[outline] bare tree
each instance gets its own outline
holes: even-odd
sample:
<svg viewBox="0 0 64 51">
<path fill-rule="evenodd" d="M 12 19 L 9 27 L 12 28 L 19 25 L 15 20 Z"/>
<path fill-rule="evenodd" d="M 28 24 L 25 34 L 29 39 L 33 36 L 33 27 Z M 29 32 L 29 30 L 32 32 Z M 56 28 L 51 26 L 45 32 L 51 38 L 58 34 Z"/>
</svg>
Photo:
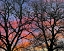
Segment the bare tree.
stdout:
<svg viewBox="0 0 64 51">
<path fill-rule="evenodd" d="M 21 36 L 23 30 L 26 30 L 25 26 L 28 23 L 28 19 L 23 22 L 24 19 L 23 19 L 23 16 L 22 16 L 22 8 L 23 8 L 22 5 L 24 4 L 25 0 L 10 0 L 10 2 L 8 0 L 3 1 L 4 2 L 4 9 L 3 12 L 0 12 L 0 40 L 2 44 L 4 44 L 0 46 L 0 48 L 2 48 L 3 50 L 5 50 L 5 51 L 13 51 L 14 49 L 22 39 L 22 38 L 26 37 L 28 34 L 26 36 Z M 18 9 L 19 11 L 17 12 L 16 8 L 15 8 L 15 3 L 17 3 L 19 5 L 19 9 Z M 15 3 L 14 2 L 15 1 Z M 16 6 L 16 7 L 18 7 Z M 3 46 L 3 45 L 5 45 Z"/>
<path fill-rule="evenodd" d="M 63 7 L 64 4 L 63 4 L 63 2 L 60 2 L 56 0 L 56 1 L 50 0 L 50 2 L 49 2 L 47 0 L 46 1 L 43 1 L 43 0 L 40 1 L 40 0 L 31 1 L 32 4 L 30 4 L 32 7 L 33 8 L 33 14 L 35 15 L 32 17 L 32 20 L 31 20 L 32 22 L 35 25 L 35 28 L 32 26 L 33 29 L 37 29 L 37 30 L 40 29 L 43 33 L 42 34 L 44 36 L 44 41 L 46 45 L 46 47 L 48 49 L 48 51 L 50 51 L 50 50 L 53 51 L 56 48 L 56 49 L 60 47 L 56 47 L 57 45 L 58 36 L 57 35 L 61 34 L 63 36 L 63 33 L 62 32 L 64 32 L 64 25 L 62 20 L 64 19 L 64 14 L 63 14 L 64 13 L 64 10 L 63 9 L 64 9 L 64 7 Z M 34 38 L 37 38 L 33 34 Z M 61 24 L 60 22 L 62 22 Z M 40 39 L 39 37 L 38 39 Z M 37 28 L 38 28 L 38 29 Z M 60 36 L 59 36 L 60 37 Z"/>
</svg>

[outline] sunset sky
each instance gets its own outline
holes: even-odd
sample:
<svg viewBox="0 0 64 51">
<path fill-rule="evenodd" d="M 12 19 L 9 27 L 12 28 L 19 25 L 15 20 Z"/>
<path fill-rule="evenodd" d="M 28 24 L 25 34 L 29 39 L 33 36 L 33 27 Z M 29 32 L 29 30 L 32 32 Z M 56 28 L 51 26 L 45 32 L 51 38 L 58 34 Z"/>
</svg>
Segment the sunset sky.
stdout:
<svg viewBox="0 0 64 51">
<path fill-rule="evenodd" d="M 61 2 L 61 5 L 57 6 L 56 4 L 58 4 L 54 2 L 56 1 L 54 0 L 53 1 L 51 5 L 47 5 L 48 4 L 51 4 L 49 3 L 51 0 L 46 0 L 45 2 L 45 0 L 40 0 L 42 1 L 38 0 L 25 0 L 25 1 L 22 5 L 22 2 L 21 2 L 17 1 L 19 0 L 15 1 L 15 0 L 14 1 L 13 3 L 12 0 L 11 0 L 7 2 L 10 2 L 6 4 L 9 4 L 5 6 L 5 3 L 1 1 L 0 2 L 0 36 L 1 34 L 0 39 L 0 45 L 4 44 L 6 45 L 4 45 L 6 49 L 9 47 L 11 47 L 11 49 L 13 48 L 16 42 L 17 42 L 17 46 L 15 47 L 21 48 L 19 47 L 24 47 L 26 48 L 33 44 L 34 46 L 35 44 L 34 48 L 35 47 L 37 46 L 35 45 L 36 43 L 38 47 L 39 44 L 39 46 L 43 44 L 43 46 L 46 46 L 46 47 L 48 46 L 51 47 L 50 45 L 53 43 L 51 42 L 55 43 L 54 41 L 58 39 L 59 40 L 63 38 L 64 38 L 63 34 L 58 32 L 60 32 L 60 29 L 59 29 L 62 24 L 64 27 L 64 22 L 63 20 L 64 18 L 62 18 L 64 15 L 64 11 L 62 2 L 64 2 L 64 0 L 55 0 L 59 2 L 57 3 Z M 55 7 L 59 7 L 59 8 L 60 9 L 56 10 L 57 8 Z M 45 43 L 48 43 L 47 46 L 45 45 L 47 44 Z M 46 5 L 46 3 L 46 1 L 48 2 Z M 61 6 L 63 7 L 60 8 L 60 6 Z M 43 2 L 44 1 L 44 5 L 43 3 L 42 5 Z M 64 30 L 62 29 L 61 29 L 62 31 Z M 19 3 L 18 3 L 16 2 L 19 2 Z M 21 0 L 22 1 L 24 0 Z M 4 41 L 1 41 L 2 40 Z M 9 45 L 11 46 L 8 46 Z"/>
</svg>

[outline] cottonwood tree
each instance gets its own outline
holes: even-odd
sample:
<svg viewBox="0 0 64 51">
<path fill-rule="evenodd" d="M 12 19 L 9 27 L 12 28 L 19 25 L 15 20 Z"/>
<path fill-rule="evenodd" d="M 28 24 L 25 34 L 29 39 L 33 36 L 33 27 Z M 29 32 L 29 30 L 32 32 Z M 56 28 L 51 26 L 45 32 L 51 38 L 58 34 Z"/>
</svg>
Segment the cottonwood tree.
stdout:
<svg viewBox="0 0 64 51">
<path fill-rule="evenodd" d="M 22 7 L 23 9 L 22 5 L 24 4 L 25 0 L 9 0 L 11 1 L 6 0 L 2 0 L 3 4 L 4 3 L 3 7 L 3 11 L 0 12 L 0 41 L 2 44 L 0 47 L 1 48 L 6 51 L 13 51 L 15 48 L 19 43 L 20 42 L 21 44 L 22 38 L 26 37 L 29 33 L 25 36 L 23 36 L 21 35 L 24 29 L 25 30 L 26 30 L 25 26 L 28 22 L 28 18 L 27 20 L 23 18 L 22 13 Z M 15 10 L 17 9 L 17 5 L 16 7 L 15 3 L 19 5 L 19 9 L 18 10 L 20 11 Z M 15 2 L 14 3 L 14 1 L 15 1 Z M 24 22 L 23 23 L 23 21 L 24 21 Z"/>
<path fill-rule="evenodd" d="M 57 44 L 58 38 L 61 39 L 60 37 L 62 37 L 63 39 L 64 35 L 63 34 L 64 30 L 64 26 L 63 21 L 64 23 L 63 18 L 64 20 L 64 13 L 63 15 L 64 11 L 64 6 L 63 2 L 60 2 L 56 0 L 55 1 L 51 0 L 49 1 L 45 0 L 47 1 L 39 0 L 41 1 L 37 0 L 35 0 L 30 2 L 30 6 L 32 6 L 33 12 L 33 16 L 31 22 L 32 20 L 33 25 L 36 25 L 33 27 L 32 25 L 32 29 L 33 28 L 37 30 L 40 29 L 43 33 L 41 34 L 45 37 L 43 38 L 44 40 L 45 45 L 46 43 L 46 47 L 48 50 L 49 51 L 51 50 L 52 51 L 55 49 L 60 48 L 60 46 L 59 48 Z M 34 38 L 36 38 L 35 35 L 34 36 L 33 34 Z M 36 28 L 34 28 L 34 27 L 35 27 Z M 39 29 L 36 29 L 37 28 Z M 59 35 L 61 36 L 58 36 Z M 38 39 L 39 39 L 39 38 L 38 37 Z"/>
</svg>

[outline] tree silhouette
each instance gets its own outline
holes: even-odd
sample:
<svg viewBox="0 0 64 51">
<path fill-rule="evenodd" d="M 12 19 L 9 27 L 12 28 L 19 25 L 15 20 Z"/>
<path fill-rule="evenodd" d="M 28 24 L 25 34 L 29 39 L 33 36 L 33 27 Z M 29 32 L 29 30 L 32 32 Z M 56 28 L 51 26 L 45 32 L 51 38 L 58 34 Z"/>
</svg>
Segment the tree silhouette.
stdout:
<svg viewBox="0 0 64 51">
<path fill-rule="evenodd" d="M 10 0 L 10 2 L 8 0 L 2 1 L 4 3 L 4 8 L 3 11 L 0 12 L 0 42 L 1 42 L 0 48 L 2 48 L 3 50 L 5 50 L 5 51 L 13 51 L 15 48 L 18 45 L 19 41 L 21 41 L 22 39 L 23 38 L 29 35 L 28 34 L 25 36 L 20 35 L 22 34 L 23 31 L 26 30 L 25 26 L 28 23 L 28 19 L 23 22 L 24 19 L 23 19 L 23 16 L 22 15 L 23 15 L 22 10 L 23 7 L 22 6 L 24 4 L 25 0 L 19 0 L 19 1 L 18 0 L 14 0 L 12 1 L 12 0 Z M 19 5 L 19 9 L 18 9 L 19 11 L 16 10 L 17 9 L 17 7 L 15 8 L 15 4 L 18 4 Z M 20 1 L 22 1 L 20 2 Z M 15 2 L 14 1 L 15 1 Z"/>
<path fill-rule="evenodd" d="M 64 20 L 63 22 L 64 18 L 64 4 L 63 0 L 62 2 L 60 2 L 56 0 L 55 1 L 51 0 L 49 1 L 47 0 L 43 1 L 45 0 L 31 0 L 28 2 L 28 6 L 30 7 L 25 7 L 25 9 L 23 5 L 26 1 L 27 3 L 27 0 L 12 0 L 8 1 L 8 0 L 3 1 L 5 0 L 1 1 L 5 4 L 1 5 L 3 6 L 3 9 L 1 9 L 0 14 L 0 41 L 1 45 L 0 43 L 0 48 L 4 49 L 6 51 L 11 51 L 15 50 L 15 49 L 18 45 L 20 41 L 21 43 L 23 38 L 29 41 L 30 42 L 30 46 L 31 44 L 35 49 L 35 47 L 40 46 L 43 48 L 44 47 L 43 42 L 46 46 L 46 47 L 48 50 L 49 51 L 51 50 L 52 51 L 56 49 L 61 48 L 62 44 L 61 43 L 61 47 L 58 43 L 59 39 L 63 38 L 64 36 Z M 27 35 L 23 36 L 22 37 L 22 32 L 25 31 L 29 32 Z M 30 35 L 34 37 L 31 38 L 30 36 L 30 38 L 26 37 L 30 34 Z M 31 50 L 27 48 L 29 47 L 25 48 L 26 49 Z M 27 17 L 24 16 L 28 15 L 27 16 Z M 19 47 L 22 48 L 24 47 Z"/>
<path fill-rule="evenodd" d="M 36 36 L 34 34 L 33 35 L 36 40 L 36 43 L 37 43 L 37 40 L 39 40 L 40 38 L 41 37 L 44 36 L 43 40 L 44 39 L 44 42 L 46 44 L 46 47 L 48 49 L 48 51 L 50 51 L 50 50 L 53 51 L 56 48 L 56 49 L 60 47 L 58 47 L 56 48 L 57 45 L 57 41 L 58 41 L 58 36 L 56 36 L 61 34 L 61 36 L 63 36 L 63 33 L 62 32 L 64 32 L 64 24 L 63 23 L 64 21 L 62 21 L 64 19 L 64 14 L 63 14 L 64 13 L 64 10 L 63 9 L 64 9 L 63 5 L 64 5 L 63 2 L 60 2 L 56 0 L 56 1 L 53 1 L 53 0 L 49 1 L 46 0 L 46 1 L 41 0 L 39 1 L 39 0 L 35 0 L 30 2 L 31 3 L 30 6 L 32 6 L 32 9 L 33 9 L 33 14 L 34 16 L 32 17 L 32 20 L 31 20 L 33 24 L 35 25 L 35 28 L 33 27 L 32 28 L 37 30 L 40 29 L 40 31 L 42 31 L 41 35 L 42 34 L 42 36 L 40 36 L 38 39 L 36 39 Z M 37 28 L 39 28 L 37 29 Z M 62 39 L 60 38 L 60 39 Z M 54 5 L 53 4 L 54 4 Z M 60 36 L 59 36 L 60 37 Z M 63 37 L 62 37 L 63 38 Z M 35 42 L 35 41 L 34 42 Z M 42 42 L 43 42 L 43 41 Z"/>
</svg>

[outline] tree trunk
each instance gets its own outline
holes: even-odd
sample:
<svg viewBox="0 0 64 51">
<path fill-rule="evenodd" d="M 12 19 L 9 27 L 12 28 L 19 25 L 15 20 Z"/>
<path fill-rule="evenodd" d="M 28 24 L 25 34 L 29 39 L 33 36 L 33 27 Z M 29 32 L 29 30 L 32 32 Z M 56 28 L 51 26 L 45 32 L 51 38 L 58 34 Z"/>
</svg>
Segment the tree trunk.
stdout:
<svg viewBox="0 0 64 51">
<path fill-rule="evenodd" d="M 11 51 L 10 47 L 7 51 Z"/>
<path fill-rule="evenodd" d="M 7 48 L 7 51 L 11 51 L 10 47 L 8 50 Z"/>
<path fill-rule="evenodd" d="M 11 46 L 8 46 L 7 49 L 7 51 L 11 51 Z"/>
<path fill-rule="evenodd" d="M 48 48 L 48 51 L 53 51 L 53 49 L 52 48 Z"/>
</svg>

